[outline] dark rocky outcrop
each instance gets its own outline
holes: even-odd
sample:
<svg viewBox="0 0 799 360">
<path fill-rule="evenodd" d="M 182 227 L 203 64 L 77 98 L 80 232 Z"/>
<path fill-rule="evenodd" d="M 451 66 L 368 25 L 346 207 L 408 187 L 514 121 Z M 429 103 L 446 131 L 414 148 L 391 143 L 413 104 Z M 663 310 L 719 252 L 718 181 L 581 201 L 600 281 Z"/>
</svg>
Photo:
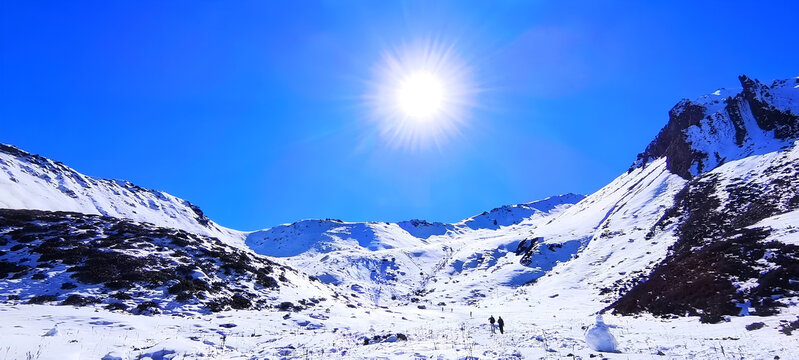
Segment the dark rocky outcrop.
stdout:
<svg viewBox="0 0 799 360">
<path fill-rule="evenodd" d="M 161 304 L 177 302 L 176 311 L 185 306 L 213 311 L 231 309 L 256 309 L 274 306 L 267 299 L 269 294 L 280 286 L 276 278 L 286 280 L 281 274 L 291 270 L 264 258 L 227 245 L 218 239 L 126 220 L 79 213 L 0 209 L 0 289 L 4 289 L 0 295 L 0 301 L 18 300 L 33 303 L 59 302 L 65 305 L 82 306 L 101 303 L 138 312 L 158 312 Z M 9 278 L 23 280 L 11 285 Z"/>
<path fill-rule="evenodd" d="M 375 335 L 371 338 L 367 337 L 363 337 L 363 345 L 368 345 L 381 343 L 388 342 L 407 341 L 408 340 L 406 335 L 401 333 L 397 333 L 395 334 Z"/>
<path fill-rule="evenodd" d="M 533 256 L 537 254 L 537 249 L 536 244 L 543 240 L 543 237 L 536 237 L 534 238 L 521 240 L 516 249 L 515 252 L 516 256 L 521 256 L 520 263 L 525 266 L 529 266 L 531 262 Z"/>
<path fill-rule="evenodd" d="M 667 157 L 667 168 L 674 173 L 684 178 L 691 178 L 690 167 L 698 158 L 702 158 L 704 155 L 692 149 L 687 142 L 684 130 L 691 126 L 698 125 L 705 115 L 705 108 L 692 103 L 688 100 L 683 100 L 670 110 L 668 124 L 662 129 L 653 142 L 648 145 L 644 152 L 638 155 L 637 162 L 644 164 L 661 157 Z"/>
<path fill-rule="evenodd" d="M 738 147 L 742 147 L 748 134 L 746 130 L 739 102 L 732 97 L 728 97 L 725 101 L 725 108 L 735 129 L 735 143 Z"/>
<path fill-rule="evenodd" d="M 753 115 L 759 127 L 765 130 L 774 132 L 774 136 L 779 139 L 793 139 L 799 136 L 799 114 L 793 114 L 789 111 L 785 112 L 780 111 L 767 101 L 774 96 L 769 91 L 768 87 L 755 80 L 743 75 L 738 77 L 743 87 L 743 91 L 738 96 L 746 100 Z"/>
</svg>

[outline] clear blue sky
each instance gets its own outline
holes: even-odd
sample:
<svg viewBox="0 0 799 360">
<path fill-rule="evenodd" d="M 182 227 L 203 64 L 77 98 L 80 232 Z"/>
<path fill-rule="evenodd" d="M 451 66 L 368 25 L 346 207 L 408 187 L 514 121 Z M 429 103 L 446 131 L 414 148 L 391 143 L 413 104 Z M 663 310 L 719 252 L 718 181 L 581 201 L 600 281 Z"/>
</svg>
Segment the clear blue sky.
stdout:
<svg viewBox="0 0 799 360">
<path fill-rule="evenodd" d="M 591 193 L 621 174 L 667 121 L 667 111 L 683 97 L 696 97 L 722 87 L 736 87 L 740 73 L 765 80 L 799 76 L 796 18 L 798 2 L 713 1 L 659 2 L 438 1 L 399 3 L 384 1 L 23 1 L 1 0 L 0 5 L 0 140 L 63 162 L 88 175 L 129 180 L 141 186 L 163 190 L 199 204 L 210 217 L 223 225 L 248 231 L 306 218 L 339 218 L 351 221 L 393 221 L 415 218 L 452 222 L 504 204 L 525 202 L 565 192 Z M 471 66 L 473 78 L 482 88 L 460 134 L 438 148 L 413 151 L 384 145 L 362 100 L 382 53 L 402 44 L 432 37 L 453 45 L 458 57 Z"/>
</svg>

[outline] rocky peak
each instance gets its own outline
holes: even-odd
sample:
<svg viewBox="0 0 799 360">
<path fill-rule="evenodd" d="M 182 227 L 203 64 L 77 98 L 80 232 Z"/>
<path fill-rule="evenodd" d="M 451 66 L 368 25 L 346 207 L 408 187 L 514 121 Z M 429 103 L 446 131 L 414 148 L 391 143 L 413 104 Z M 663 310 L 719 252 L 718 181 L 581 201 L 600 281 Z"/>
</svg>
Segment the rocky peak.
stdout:
<svg viewBox="0 0 799 360">
<path fill-rule="evenodd" d="M 796 112 L 796 108 L 783 110 L 778 108 L 771 102 L 781 102 L 780 94 L 773 94 L 770 87 L 764 85 L 758 81 L 751 79 L 742 74 L 739 79 L 743 87 L 742 93 L 737 96 L 735 100 L 745 100 L 757 123 L 761 129 L 774 132 L 775 138 L 785 140 L 799 138 L 799 113 Z M 795 78 L 793 83 L 787 80 L 779 81 L 775 81 L 773 88 L 777 88 L 778 86 L 793 85 L 792 99 L 786 99 L 799 102 L 797 98 L 799 91 L 799 78 Z"/>
<path fill-rule="evenodd" d="M 743 75 L 738 78 L 743 88 L 737 92 L 722 89 L 694 100 L 683 99 L 670 110 L 668 123 L 643 152 L 639 154 L 631 169 L 643 166 L 656 159 L 666 157 L 668 170 L 686 179 L 711 170 L 725 162 L 778 149 L 790 145 L 799 135 L 799 79 L 778 80 L 769 85 Z"/>
</svg>

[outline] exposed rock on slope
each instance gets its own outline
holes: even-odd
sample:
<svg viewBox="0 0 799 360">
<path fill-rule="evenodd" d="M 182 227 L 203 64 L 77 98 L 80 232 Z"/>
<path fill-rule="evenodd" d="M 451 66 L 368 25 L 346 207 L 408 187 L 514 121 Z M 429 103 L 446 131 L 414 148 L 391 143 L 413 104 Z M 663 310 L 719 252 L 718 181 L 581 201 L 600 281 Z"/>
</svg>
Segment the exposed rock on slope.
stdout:
<svg viewBox="0 0 799 360">
<path fill-rule="evenodd" d="M 218 239 L 121 219 L 76 213 L 0 209 L 0 300 L 34 303 L 56 303 L 64 305 L 80 305 L 101 304 L 109 309 L 130 311 L 136 313 L 165 312 L 169 313 L 218 311 L 228 309 L 257 309 L 278 306 L 284 300 L 300 300 L 303 291 L 311 290 L 323 297 L 333 294 L 321 284 L 313 284 L 308 277 L 255 254 L 226 245 Z M 308 304 L 315 304 L 309 300 L 302 300 Z M 296 288 L 306 289 L 297 293 Z"/>
</svg>

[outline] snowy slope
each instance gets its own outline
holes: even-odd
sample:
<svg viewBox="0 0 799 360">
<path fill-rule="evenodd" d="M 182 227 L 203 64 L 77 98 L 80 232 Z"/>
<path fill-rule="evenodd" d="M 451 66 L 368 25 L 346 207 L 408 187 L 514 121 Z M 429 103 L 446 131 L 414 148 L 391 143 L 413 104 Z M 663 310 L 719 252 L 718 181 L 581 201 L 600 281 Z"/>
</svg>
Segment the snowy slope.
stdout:
<svg viewBox="0 0 799 360">
<path fill-rule="evenodd" d="M 305 220 L 264 230 L 249 233 L 246 240 L 247 245 L 255 251 L 266 255 L 282 257 L 295 256 L 309 251 L 321 253 L 353 249 L 364 249 L 373 251 L 401 247 L 410 247 L 422 245 L 427 242 L 410 234 L 397 224 L 372 222 L 366 223 L 355 223 L 329 220 Z"/>
<path fill-rule="evenodd" d="M 579 290 L 581 300 L 592 305 L 595 310 L 601 310 L 603 297 L 599 290 L 633 273 L 642 271 L 648 266 L 664 257 L 670 241 L 655 244 L 643 239 L 646 232 L 652 227 L 671 204 L 671 198 L 684 186 L 685 180 L 665 170 L 665 161 L 660 160 L 621 176 L 602 189 L 550 218 L 475 241 L 455 254 L 434 289 L 436 294 L 445 294 L 453 299 L 483 298 L 491 293 L 502 294 L 514 292 L 517 286 L 530 283 L 529 287 L 541 297 L 556 296 L 567 289 Z"/>
<path fill-rule="evenodd" d="M 373 251 L 396 248 L 406 248 L 428 244 L 432 241 L 430 237 L 461 234 L 483 229 L 496 230 L 500 228 L 517 224 L 532 217 L 550 213 L 561 207 L 579 202 L 585 196 L 574 194 L 565 194 L 534 202 L 500 207 L 453 224 L 433 223 L 422 220 L 412 220 L 395 223 L 376 222 L 356 223 L 333 219 L 317 220 L 305 220 L 249 233 L 246 240 L 247 245 L 257 252 L 267 255 L 282 257 L 295 256 L 309 251 L 321 253 L 361 248 Z"/>
<path fill-rule="evenodd" d="M 217 237 L 232 244 L 243 246 L 243 233 L 222 227 L 207 218 L 199 208 L 187 201 L 161 191 L 142 188 L 126 181 L 101 179 L 84 175 L 56 161 L 40 156 L 28 153 L 12 146 L 0 144 L 0 208 L 48 210 L 53 211 L 70 211 L 129 219 L 141 222 L 148 222 L 159 226 L 185 230 L 197 234 Z"/>
<path fill-rule="evenodd" d="M 652 230 L 652 238 L 673 237 L 678 239 L 670 249 L 668 257 L 655 268 L 651 275 L 628 292 L 614 305 L 614 309 L 624 314 L 636 313 L 645 311 L 660 315 L 696 315 L 708 322 L 719 322 L 726 316 L 744 314 L 773 315 L 785 307 L 794 306 L 799 297 L 799 235 L 791 222 L 799 208 L 799 141 L 789 150 L 752 156 L 727 163 L 694 179 L 676 197 L 675 204 Z"/>
<path fill-rule="evenodd" d="M 335 284 L 347 289 L 354 296 L 363 299 L 363 303 L 384 304 L 393 300 L 402 302 L 419 301 L 419 295 L 431 290 L 427 285 L 438 280 L 437 276 L 453 258 L 453 254 L 461 249 L 477 245 L 476 253 L 484 252 L 483 246 L 490 246 L 484 240 L 503 236 L 509 230 L 513 237 L 522 229 L 526 229 L 563 210 L 582 199 L 582 195 L 566 194 L 534 202 L 498 208 L 453 224 L 431 223 L 420 220 L 413 220 L 396 223 L 352 223 L 335 220 L 306 220 L 250 233 L 245 242 L 256 252 L 266 255 L 284 257 L 281 261 L 316 277 L 326 283 Z M 497 244 L 502 252 L 515 251 L 515 245 Z M 508 280 L 508 285 L 520 285 L 523 280 Z M 514 238 L 507 243 L 519 243 Z M 463 256 L 481 256 L 470 253 Z"/>
<path fill-rule="evenodd" d="M 603 359 L 618 360 L 685 359 L 794 359 L 797 348 L 794 336 L 784 335 L 789 323 L 797 315 L 759 319 L 763 327 L 749 332 L 744 328 L 753 321 L 746 318 L 733 318 L 730 322 L 712 325 L 699 324 L 693 319 L 660 320 L 649 317 L 620 317 L 605 315 L 604 319 L 619 344 L 619 353 L 600 353 L 587 347 L 583 328 L 594 320 L 554 307 L 547 307 L 518 297 L 493 308 L 454 305 L 445 311 L 402 306 L 389 309 L 354 309 L 330 303 L 323 310 L 291 313 L 276 311 L 235 311 L 202 316 L 143 316 L 82 307 L 0 304 L 0 330 L 3 334 L 2 354 L 9 359 L 63 360 L 68 359 L 335 359 L 505 359 Z M 506 334 L 491 334 L 485 318 L 502 315 L 506 322 Z M 364 339 L 399 333 L 404 334 L 408 340 L 364 345 Z"/>
<path fill-rule="evenodd" d="M 549 213 L 564 205 L 576 204 L 586 196 L 570 193 L 568 193 L 528 203 L 502 206 L 469 218 L 462 221 L 455 225 L 464 225 L 472 230 L 487 229 L 491 229 L 495 230 L 501 227 L 515 225 L 538 214 Z"/>
</svg>

